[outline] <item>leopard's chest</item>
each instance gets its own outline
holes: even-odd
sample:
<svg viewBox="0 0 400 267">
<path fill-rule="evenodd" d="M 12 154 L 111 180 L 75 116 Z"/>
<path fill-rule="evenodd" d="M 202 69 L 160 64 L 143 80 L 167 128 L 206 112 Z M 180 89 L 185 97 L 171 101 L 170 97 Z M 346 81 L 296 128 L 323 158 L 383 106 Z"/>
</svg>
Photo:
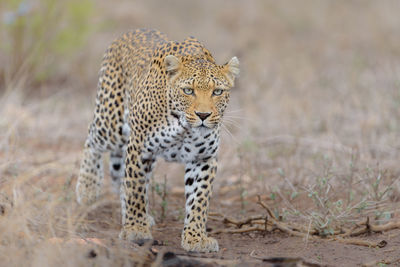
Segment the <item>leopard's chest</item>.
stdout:
<svg viewBox="0 0 400 267">
<path fill-rule="evenodd" d="M 199 129 L 185 128 L 177 121 L 167 126 L 161 127 L 159 131 L 149 138 L 146 144 L 151 150 L 152 157 L 162 157 L 167 161 L 184 163 L 207 159 L 208 158 L 215 157 L 217 153 L 219 142 L 219 134 L 217 129 L 209 130 L 211 129 Z"/>
</svg>

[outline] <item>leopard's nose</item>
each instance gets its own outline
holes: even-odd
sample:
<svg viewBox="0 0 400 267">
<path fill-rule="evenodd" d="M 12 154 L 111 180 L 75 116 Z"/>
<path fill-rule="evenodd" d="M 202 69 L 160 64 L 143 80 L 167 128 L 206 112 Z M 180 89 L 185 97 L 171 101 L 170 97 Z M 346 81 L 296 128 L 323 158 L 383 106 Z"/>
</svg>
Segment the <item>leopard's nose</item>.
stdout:
<svg viewBox="0 0 400 267">
<path fill-rule="evenodd" d="M 210 112 L 195 112 L 196 115 L 203 121 L 209 117 L 212 113 Z"/>
</svg>

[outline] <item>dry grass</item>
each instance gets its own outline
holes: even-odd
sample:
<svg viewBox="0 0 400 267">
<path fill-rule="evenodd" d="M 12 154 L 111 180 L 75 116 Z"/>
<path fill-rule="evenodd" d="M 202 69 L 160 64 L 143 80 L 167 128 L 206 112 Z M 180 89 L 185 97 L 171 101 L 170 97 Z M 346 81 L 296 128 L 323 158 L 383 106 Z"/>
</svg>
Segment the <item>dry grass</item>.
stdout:
<svg viewBox="0 0 400 267">
<path fill-rule="evenodd" d="M 115 237 L 119 227 L 119 213 L 117 199 L 106 187 L 104 199 L 89 210 L 77 206 L 73 195 L 81 149 L 93 108 L 97 72 L 103 51 L 111 41 L 126 30 L 140 27 L 157 28 L 178 41 L 192 34 L 204 42 L 220 64 L 235 55 L 240 58 L 242 71 L 226 119 L 223 142 L 220 152 L 220 167 L 214 195 L 221 203 L 239 203 L 245 213 L 251 198 L 258 194 L 267 197 L 276 214 L 284 219 L 309 224 L 328 235 L 340 226 L 368 216 L 377 223 L 399 219 L 400 193 L 399 166 L 400 150 L 400 34 L 399 2 L 395 1 L 210 1 L 193 2 L 179 1 L 98 1 L 92 21 L 100 26 L 80 51 L 61 62 L 49 81 L 38 84 L 27 83 L 23 72 L 10 82 L 0 77 L 0 92 L 6 92 L 0 99 L 0 202 L 3 213 L 0 218 L 0 265 L 21 266 L 87 265 L 90 249 L 107 249 L 108 257 L 93 257 L 94 265 L 128 264 L 143 257 L 138 254 L 147 252 L 118 241 Z M 156 183 L 162 184 L 167 167 L 169 180 L 167 186 L 173 189 L 181 185 L 182 167 L 161 163 L 155 174 Z M 73 240 L 84 237 L 101 237 L 102 245 L 79 245 Z M 160 198 L 152 206 L 160 211 Z M 214 209 L 221 210 L 221 204 L 214 202 Z"/>
</svg>

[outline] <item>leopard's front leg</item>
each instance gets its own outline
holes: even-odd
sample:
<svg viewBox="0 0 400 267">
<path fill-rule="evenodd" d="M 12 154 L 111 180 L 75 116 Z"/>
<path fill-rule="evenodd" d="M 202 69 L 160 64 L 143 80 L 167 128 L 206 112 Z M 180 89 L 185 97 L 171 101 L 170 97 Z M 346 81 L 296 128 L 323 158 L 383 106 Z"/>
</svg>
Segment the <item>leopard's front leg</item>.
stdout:
<svg viewBox="0 0 400 267">
<path fill-rule="evenodd" d="M 122 220 L 123 228 L 120 234 L 120 238 L 135 241 L 146 239 L 152 239 L 150 228 L 154 222 L 151 216 L 148 215 L 148 199 L 147 194 L 149 181 L 154 165 L 155 160 L 152 158 L 146 158 L 141 152 L 141 148 L 135 137 L 131 137 L 128 144 L 127 149 L 125 177 L 121 185 L 121 194 Z"/>
<path fill-rule="evenodd" d="M 217 168 L 217 162 L 215 158 L 213 158 L 206 161 L 188 163 L 186 166 L 185 181 L 186 213 L 184 227 L 182 234 L 182 246 L 186 251 L 209 252 L 214 252 L 219 250 L 218 243 L 215 239 L 207 236 L 206 231 L 207 216 L 210 198 L 212 193 L 212 184 L 214 180 Z"/>
</svg>

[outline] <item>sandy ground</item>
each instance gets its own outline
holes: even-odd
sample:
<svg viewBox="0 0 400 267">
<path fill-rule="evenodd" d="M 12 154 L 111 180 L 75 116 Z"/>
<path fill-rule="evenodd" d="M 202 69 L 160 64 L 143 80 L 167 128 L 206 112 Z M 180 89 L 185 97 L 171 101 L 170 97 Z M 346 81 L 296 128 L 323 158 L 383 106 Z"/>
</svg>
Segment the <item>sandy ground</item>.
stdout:
<svg viewBox="0 0 400 267">
<path fill-rule="evenodd" d="M 220 241 L 220 252 L 211 254 L 188 254 L 180 248 L 180 236 L 184 217 L 183 166 L 159 162 L 156 168 L 150 195 L 151 208 L 157 223 L 152 230 L 157 244 L 140 246 L 117 240 L 120 226 L 120 208 L 117 196 L 111 193 L 108 172 L 102 198 L 91 207 L 81 207 L 76 204 L 74 192 L 82 149 L 93 108 L 97 75 L 102 55 L 108 44 L 126 30 L 143 27 L 159 29 L 176 41 L 192 35 L 200 39 L 213 54 L 218 63 L 224 63 L 236 54 L 241 62 L 241 73 L 227 113 L 219 156 L 219 166 L 210 211 L 238 219 L 265 214 L 265 210 L 255 203 L 259 194 L 284 223 L 296 223 L 306 227 L 321 227 L 324 232 L 354 226 L 355 222 L 368 218 L 377 225 L 400 221 L 400 137 L 400 64 L 400 20 L 397 1 L 255 1 L 203 1 L 199 2 L 169 1 L 96 1 L 96 12 L 91 21 L 96 26 L 86 45 L 69 57 L 56 62 L 54 76 L 45 82 L 25 83 L 23 77 L 1 89 L 0 114 L 0 266 L 125 266 L 135 264 L 174 266 L 190 265 L 262 266 L 270 264 L 261 258 L 290 257 L 293 261 L 274 266 L 300 266 L 296 258 L 324 266 L 356 266 L 369 263 L 373 266 L 399 266 L 400 229 L 379 233 L 366 233 L 355 237 L 363 240 L 388 242 L 382 249 L 341 243 L 324 239 L 313 240 L 289 235 L 278 230 L 232 234 L 211 234 Z M 209 220 L 209 231 L 234 228 L 216 220 Z M 167 194 L 165 198 L 155 188 L 162 189 L 165 185 Z M 7 81 L 0 78 L 0 87 Z"/>
</svg>

